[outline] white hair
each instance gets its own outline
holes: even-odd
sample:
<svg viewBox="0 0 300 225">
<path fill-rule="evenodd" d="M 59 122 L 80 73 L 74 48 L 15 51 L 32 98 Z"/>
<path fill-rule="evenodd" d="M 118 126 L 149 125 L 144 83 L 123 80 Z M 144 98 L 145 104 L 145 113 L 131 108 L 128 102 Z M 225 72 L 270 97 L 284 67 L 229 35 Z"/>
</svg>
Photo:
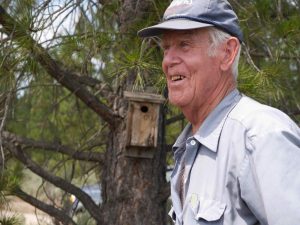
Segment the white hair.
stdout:
<svg viewBox="0 0 300 225">
<path fill-rule="evenodd" d="M 231 35 L 221 30 L 214 27 L 210 27 L 208 28 L 211 41 L 211 45 L 208 50 L 208 55 L 212 57 L 217 55 L 217 48 L 220 44 L 224 42 L 229 38 L 231 37 Z M 238 53 L 237 54 L 231 67 L 234 78 L 237 79 L 238 75 L 238 66 L 240 55 L 241 49 L 241 45 L 239 45 Z"/>
</svg>

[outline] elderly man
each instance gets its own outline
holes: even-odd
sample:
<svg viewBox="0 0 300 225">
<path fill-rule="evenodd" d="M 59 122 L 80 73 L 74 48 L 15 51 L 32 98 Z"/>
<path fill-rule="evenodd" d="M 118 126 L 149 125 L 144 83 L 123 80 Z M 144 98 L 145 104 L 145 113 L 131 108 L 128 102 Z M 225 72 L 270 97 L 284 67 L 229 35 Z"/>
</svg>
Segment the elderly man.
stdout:
<svg viewBox="0 0 300 225">
<path fill-rule="evenodd" d="M 293 225 L 300 224 L 300 129 L 285 113 L 271 107 L 261 104 L 239 92 L 236 88 L 237 67 L 241 44 L 243 39 L 236 15 L 227 1 L 221 0 L 174 0 L 165 12 L 163 22 L 157 25 L 143 29 L 138 34 L 142 37 L 147 37 L 161 35 L 164 54 L 162 65 L 163 70 L 166 76 L 169 93 L 169 101 L 180 108 L 190 123 L 186 127 L 177 140 L 173 147 L 176 164 L 171 179 L 171 194 L 173 205 L 170 214 L 176 225 L 202 225 L 206 224 L 243 225 L 265 224 L 274 225 Z"/>
</svg>

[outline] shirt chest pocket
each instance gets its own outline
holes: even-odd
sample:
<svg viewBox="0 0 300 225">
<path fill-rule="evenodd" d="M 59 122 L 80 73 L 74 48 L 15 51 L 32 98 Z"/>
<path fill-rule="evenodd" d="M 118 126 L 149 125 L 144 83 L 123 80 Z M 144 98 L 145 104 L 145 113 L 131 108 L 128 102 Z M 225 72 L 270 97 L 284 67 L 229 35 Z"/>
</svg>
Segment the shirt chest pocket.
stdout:
<svg viewBox="0 0 300 225">
<path fill-rule="evenodd" d="M 224 214 L 226 208 L 226 204 L 216 200 L 210 199 L 206 197 L 199 197 L 195 194 L 192 194 L 189 199 L 189 201 L 187 202 L 189 209 L 187 210 L 191 210 L 191 214 L 194 218 L 193 219 L 199 222 L 203 221 L 203 224 L 220 224 L 222 223 L 217 223 L 215 222 L 220 222 Z"/>
</svg>

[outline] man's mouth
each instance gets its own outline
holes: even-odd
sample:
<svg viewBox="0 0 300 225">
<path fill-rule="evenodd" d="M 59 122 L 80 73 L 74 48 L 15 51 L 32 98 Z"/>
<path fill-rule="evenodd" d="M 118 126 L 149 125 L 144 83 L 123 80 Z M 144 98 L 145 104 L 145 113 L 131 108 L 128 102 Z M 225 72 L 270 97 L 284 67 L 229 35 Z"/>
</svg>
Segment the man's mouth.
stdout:
<svg viewBox="0 0 300 225">
<path fill-rule="evenodd" d="M 171 81 L 179 81 L 184 79 L 185 77 L 181 75 L 174 75 L 172 76 L 171 77 Z"/>
</svg>

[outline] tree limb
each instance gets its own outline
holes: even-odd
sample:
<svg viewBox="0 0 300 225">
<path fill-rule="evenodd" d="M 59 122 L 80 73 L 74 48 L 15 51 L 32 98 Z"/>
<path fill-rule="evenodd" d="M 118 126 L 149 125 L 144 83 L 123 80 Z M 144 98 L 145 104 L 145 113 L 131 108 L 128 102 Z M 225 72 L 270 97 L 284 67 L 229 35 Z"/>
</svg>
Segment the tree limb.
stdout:
<svg viewBox="0 0 300 225">
<path fill-rule="evenodd" d="M 296 110 L 289 113 L 289 115 L 291 115 L 295 116 L 300 115 L 300 110 Z"/>
<path fill-rule="evenodd" d="M 177 115 L 173 117 L 166 120 L 166 125 L 169 125 L 178 121 L 186 119 L 185 118 L 183 114 L 178 114 L 180 115 Z"/>
<path fill-rule="evenodd" d="M 82 76 L 73 74 L 69 74 L 71 79 L 73 79 L 79 83 L 96 89 L 96 91 L 95 95 L 99 94 L 99 93 L 103 96 L 105 96 L 110 99 L 116 97 L 114 93 L 113 93 L 111 89 L 107 84 L 108 83 L 103 83 L 98 79 L 92 77 L 86 76 Z"/>
<path fill-rule="evenodd" d="M 22 146 L 22 149 L 31 148 L 37 148 L 42 149 L 48 151 L 57 152 L 68 155 L 74 159 L 79 160 L 94 162 L 103 163 L 104 161 L 104 156 L 102 153 L 94 152 L 87 152 L 79 151 L 75 150 L 68 146 L 62 145 L 58 143 L 51 143 L 43 141 L 38 141 L 31 139 L 19 136 L 15 134 L 11 133 L 7 131 L 3 131 L 2 136 L 2 138 L 7 142 L 13 143 L 13 144 L 17 145 Z"/>
<path fill-rule="evenodd" d="M 55 218 L 62 222 L 63 224 L 68 225 L 76 225 L 76 223 L 64 212 L 63 211 L 56 208 L 51 205 L 47 204 L 28 194 L 23 191 L 19 188 L 17 188 L 13 191 L 13 195 L 14 194 L 26 202 L 41 210 L 42 211 Z"/>
<path fill-rule="evenodd" d="M 51 183 L 65 191 L 74 195 L 81 201 L 83 205 L 88 211 L 93 218 L 100 223 L 102 220 L 100 209 L 94 202 L 91 197 L 79 188 L 73 185 L 65 180 L 50 173 L 33 161 L 30 158 L 22 149 L 21 145 L 16 145 L 16 143 L 6 142 L 3 144 L 11 151 L 13 155 L 29 169 L 34 173 L 38 175 Z"/>
<path fill-rule="evenodd" d="M 264 58 L 270 58 L 270 55 L 262 53 L 263 52 L 252 52 L 249 54 L 253 57 Z M 292 60 L 296 60 L 300 59 L 300 56 L 295 56 L 297 55 L 292 56 L 284 55 L 280 55 L 279 58 L 283 59 Z"/>
<path fill-rule="evenodd" d="M 10 102 L 11 102 L 12 96 L 11 92 L 9 92 L 8 95 L 4 96 L 4 98 L 2 101 L 1 98 L 3 95 L 0 94 L 0 132 L 0 176 L 2 176 L 2 173 L 4 170 L 5 156 L 3 146 L 3 142 L 1 136 L 1 135 L 4 131 L 3 130 L 5 126 L 8 114 Z M 1 109 L 2 107 L 3 109 L 3 110 Z M 3 101 L 3 105 L 2 103 Z"/>
<path fill-rule="evenodd" d="M 48 73 L 51 76 L 55 79 L 66 88 L 73 93 L 80 99 L 90 108 L 100 116 L 109 124 L 114 127 L 118 122 L 118 116 L 108 107 L 92 94 L 81 84 L 74 78 L 78 77 L 75 73 L 64 68 L 64 66 L 55 61 L 44 48 L 31 37 L 29 32 L 18 22 L 7 13 L 1 5 L 0 8 L 0 23 L 7 34 L 15 41 L 20 44 L 29 51 L 34 59 L 41 64 Z"/>
<path fill-rule="evenodd" d="M 71 74 L 70 75 L 72 78 L 73 79 L 79 83 L 82 84 L 92 87 L 95 87 L 101 83 L 101 81 L 97 79 L 87 76 L 83 76 Z"/>
<path fill-rule="evenodd" d="M 173 145 L 171 144 L 166 144 L 164 147 L 165 151 L 168 152 L 172 152 L 172 149 Z"/>
</svg>

